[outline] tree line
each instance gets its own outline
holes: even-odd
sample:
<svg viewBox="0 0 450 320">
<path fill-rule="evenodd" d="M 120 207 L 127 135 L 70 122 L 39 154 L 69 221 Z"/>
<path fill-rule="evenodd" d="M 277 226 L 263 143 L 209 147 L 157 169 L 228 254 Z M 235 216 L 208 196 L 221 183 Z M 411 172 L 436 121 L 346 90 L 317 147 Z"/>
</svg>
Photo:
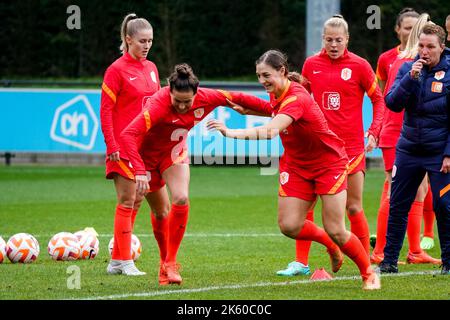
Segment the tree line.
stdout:
<svg viewBox="0 0 450 320">
<path fill-rule="evenodd" d="M 200 78 L 223 80 L 250 77 L 254 75 L 254 61 L 265 51 L 275 47 L 287 53 L 293 70 L 300 70 L 305 58 L 306 36 L 306 0 L 162 0 L 134 1 L 112 0 L 106 1 L 84 0 L 77 1 L 65 0 L 0 1 L 0 40 L 3 46 L 0 62 L 0 78 L 28 78 L 63 77 L 68 78 L 101 77 L 109 64 L 120 56 L 119 48 L 120 44 L 119 30 L 121 21 L 126 14 L 133 12 L 148 19 L 154 28 L 154 43 L 148 58 L 157 64 L 162 79 L 168 75 L 174 64 L 184 62 L 190 63 Z M 397 42 L 394 29 L 396 15 L 404 6 L 410 6 L 421 12 L 428 12 L 436 23 L 443 25 L 446 17 L 450 12 L 450 1 L 432 0 L 422 3 L 395 0 L 383 1 L 364 0 L 360 1 L 341 0 L 341 12 L 350 25 L 350 50 L 368 60 L 375 70 L 377 59 L 380 53 L 395 46 Z M 367 29 L 366 22 L 369 16 L 366 12 L 368 6 L 375 4 L 381 8 L 381 29 Z M 68 30 L 66 23 L 69 15 L 66 10 L 70 4 L 79 6 L 81 14 L 81 29 Z"/>
</svg>

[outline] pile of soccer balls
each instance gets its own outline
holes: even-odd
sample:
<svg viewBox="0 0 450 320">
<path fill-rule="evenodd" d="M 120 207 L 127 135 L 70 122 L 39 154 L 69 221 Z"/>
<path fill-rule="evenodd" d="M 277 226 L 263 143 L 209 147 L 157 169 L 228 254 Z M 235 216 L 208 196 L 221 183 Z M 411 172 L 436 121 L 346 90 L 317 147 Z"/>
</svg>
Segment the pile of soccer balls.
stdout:
<svg viewBox="0 0 450 320">
<path fill-rule="evenodd" d="M 71 261 L 81 259 L 94 259 L 97 255 L 99 251 L 99 244 L 98 235 L 93 228 L 88 228 L 74 233 L 62 232 L 55 234 L 50 240 L 48 244 L 48 253 L 53 260 L 62 261 Z M 8 257 L 12 263 L 31 263 L 35 261 L 39 255 L 40 251 L 40 247 L 38 241 L 31 234 L 25 233 L 19 233 L 14 235 L 6 242 L 0 236 L 0 264 Z M 133 234 L 132 239 L 131 254 L 134 262 L 141 256 L 142 246 L 137 236 Z M 111 256 L 114 245 L 114 237 L 109 243 L 109 252 Z"/>
</svg>

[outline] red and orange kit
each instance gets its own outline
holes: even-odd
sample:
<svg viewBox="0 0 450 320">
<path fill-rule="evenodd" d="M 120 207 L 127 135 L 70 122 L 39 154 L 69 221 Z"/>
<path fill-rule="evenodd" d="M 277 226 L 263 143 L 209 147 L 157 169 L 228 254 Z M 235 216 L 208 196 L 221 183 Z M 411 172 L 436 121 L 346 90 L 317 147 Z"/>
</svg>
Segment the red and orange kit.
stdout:
<svg viewBox="0 0 450 320">
<path fill-rule="evenodd" d="M 242 102 L 244 96 L 253 101 L 255 105 L 260 106 L 258 110 L 265 110 L 266 114 L 271 112 L 267 102 L 254 97 L 238 93 L 203 88 L 199 88 L 195 96 L 193 105 L 186 114 L 179 114 L 171 105 L 170 88 L 166 87 L 162 89 L 147 101 L 146 107 L 121 134 L 121 140 L 126 152 L 126 156 L 130 161 L 136 175 L 145 175 L 148 170 L 151 174 L 150 185 L 151 191 L 155 191 L 164 185 L 160 174 L 175 163 L 188 163 L 187 144 L 187 136 L 190 129 L 205 118 L 215 107 L 228 105 L 226 98 L 238 104 Z"/>
<path fill-rule="evenodd" d="M 148 60 L 139 61 L 131 57 L 129 53 L 126 53 L 118 59 L 106 70 L 102 86 L 101 99 L 101 107 L 100 112 L 102 128 L 105 140 L 108 155 L 122 149 L 118 141 L 119 135 L 124 128 L 142 111 L 147 99 L 160 89 L 159 75 L 155 64 Z"/>
<path fill-rule="evenodd" d="M 294 122 L 286 129 L 279 134 L 285 150 L 280 162 L 280 182 L 279 195 L 298 197 L 305 200 L 314 201 L 317 194 L 335 194 L 347 188 L 346 171 L 345 167 L 348 160 L 345 151 L 343 142 L 329 129 L 328 125 L 319 108 L 311 108 L 310 104 L 316 104 L 305 89 L 299 83 L 291 82 L 284 93 L 277 100 L 272 93 L 270 99 L 274 116 L 278 114 L 285 114 L 293 118 Z M 315 181 L 314 187 L 311 189 L 310 179 Z M 324 163 L 329 163 L 324 170 Z"/>
<path fill-rule="evenodd" d="M 382 53 L 379 57 L 377 64 L 376 75 L 379 80 L 382 81 L 386 82 L 388 78 L 389 73 L 392 66 L 397 57 L 400 53 L 400 45 L 397 46 L 389 50 Z M 383 92 L 387 92 L 386 87 Z"/>
<path fill-rule="evenodd" d="M 350 160 L 355 165 L 350 164 L 349 174 L 359 171 L 364 170 L 364 134 L 362 112 L 363 99 L 365 91 L 373 103 L 373 120 L 368 132 L 378 140 L 384 108 L 384 100 L 378 85 L 376 77 L 369 63 L 364 59 L 350 52 L 346 48 L 343 55 L 337 59 L 331 59 L 324 49 L 318 54 L 307 58 L 303 66 L 302 74 L 309 81 L 304 85 L 313 95 L 315 101 L 319 104 L 332 131 L 345 142 L 345 148 Z"/>
</svg>

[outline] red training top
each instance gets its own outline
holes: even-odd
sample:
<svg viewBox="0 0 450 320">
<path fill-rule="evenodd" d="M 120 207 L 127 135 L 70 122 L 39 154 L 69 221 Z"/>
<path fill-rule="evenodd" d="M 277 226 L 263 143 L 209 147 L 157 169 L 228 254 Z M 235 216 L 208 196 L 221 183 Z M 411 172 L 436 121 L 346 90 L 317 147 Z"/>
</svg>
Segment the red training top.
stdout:
<svg viewBox="0 0 450 320">
<path fill-rule="evenodd" d="M 109 155 L 112 153 L 124 150 L 118 141 L 119 136 L 121 132 L 142 110 L 147 98 L 151 96 L 160 89 L 160 84 L 158 71 L 154 63 L 146 59 L 139 61 L 133 58 L 129 53 L 125 53 L 122 57 L 119 58 L 109 66 L 105 73 L 104 80 L 102 86 L 100 115 L 101 119 L 101 125 L 106 145 L 106 154 Z M 120 157 L 126 159 L 125 155 L 121 152 Z"/>
<path fill-rule="evenodd" d="M 389 73 L 389 71 L 393 63 L 396 59 L 400 52 L 400 45 L 396 46 L 396 47 L 384 52 L 379 56 L 377 64 L 376 75 L 379 80 L 383 81 L 387 81 Z M 388 92 L 387 91 L 385 87 L 384 93 Z"/>
<path fill-rule="evenodd" d="M 388 148 L 395 147 L 401 132 L 403 122 L 404 110 L 399 113 L 392 111 L 385 106 L 382 128 L 380 133 L 379 146 L 381 148 Z M 393 63 L 390 69 L 386 84 L 385 91 L 385 96 L 386 96 L 393 84 L 396 78 L 398 72 L 403 63 L 413 60 L 404 58 L 403 59 L 397 58 Z"/>
<path fill-rule="evenodd" d="M 186 114 L 180 114 L 172 106 L 169 87 L 164 87 L 147 101 L 145 108 L 121 133 L 120 140 L 133 167 L 136 175 L 145 175 L 147 170 L 153 169 L 164 160 L 170 157 L 174 163 L 187 156 L 187 147 L 186 143 L 188 132 L 192 127 L 204 119 L 215 107 L 228 105 L 226 98 L 240 105 L 246 100 L 258 111 L 270 114 L 271 110 L 268 102 L 258 98 L 240 93 L 202 88 L 198 88 L 193 104 Z"/>
<path fill-rule="evenodd" d="M 314 99 L 321 108 L 331 130 L 345 142 L 346 151 L 349 156 L 364 153 L 364 134 L 362 112 L 362 105 L 365 91 L 373 103 L 373 120 L 368 132 L 377 139 L 381 128 L 383 112 L 385 105 L 376 77 L 369 63 L 364 59 L 350 52 L 346 48 L 343 55 L 337 59 L 330 59 L 324 48 L 320 53 L 307 58 L 303 66 L 302 75 L 307 78 L 306 89 L 313 94 Z"/>
<path fill-rule="evenodd" d="M 338 161 L 347 158 L 344 147 L 344 142 L 335 135 L 329 128 L 326 120 L 322 112 L 317 104 L 312 98 L 306 89 L 298 83 L 289 81 L 289 84 L 283 93 L 277 100 L 273 94 L 270 94 L 270 103 L 272 110 L 272 116 L 279 114 L 285 114 L 293 118 L 294 122 L 279 134 L 285 151 L 281 159 L 292 165 L 313 168 L 321 168 L 332 165 Z M 245 101 L 243 106 L 254 109 L 258 106 L 251 105 L 250 101 Z M 265 110 L 259 110 L 261 113 Z"/>
</svg>

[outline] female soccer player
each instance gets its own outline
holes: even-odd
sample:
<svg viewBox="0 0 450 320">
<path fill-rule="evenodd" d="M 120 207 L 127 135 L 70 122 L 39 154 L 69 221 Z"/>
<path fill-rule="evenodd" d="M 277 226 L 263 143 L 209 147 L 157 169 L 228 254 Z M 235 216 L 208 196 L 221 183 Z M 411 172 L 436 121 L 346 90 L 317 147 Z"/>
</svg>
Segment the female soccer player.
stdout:
<svg viewBox="0 0 450 320">
<path fill-rule="evenodd" d="M 393 48 L 387 51 L 382 53 L 379 57 L 377 64 L 376 75 L 382 92 L 385 92 L 385 87 L 389 72 L 389 70 L 399 54 L 405 49 L 408 39 L 410 33 L 413 27 L 419 18 L 419 14 L 413 9 L 408 7 L 401 10 L 396 19 L 395 31 L 400 42 L 400 44 Z"/>
<path fill-rule="evenodd" d="M 328 241 L 327 233 L 342 251 L 355 262 L 358 267 L 363 280 L 363 289 L 369 290 L 380 289 L 379 277 L 370 266 L 369 257 L 358 238 L 353 233 L 346 231 L 344 219 L 347 194 L 346 190 L 348 157 L 345 152 L 344 142 L 331 131 L 321 110 L 303 86 L 299 84 L 300 76 L 289 72 L 286 56 L 277 50 L 269 50 L 256 61 L 256 73 L 259 81 L 269 94 L 273 118 L 267 125 L 248 129 L 227 129 L 220 121 L 210 120 L 207 127 L 221 131 L 224 136 L 240 139 L 271 139 L 279 134 L 286 152 L 280 158 L 280 177 L 278 215 L 278 221 L 281 232 L 290 238 L 304 240 L 311 240 L 323 243 Z M 318 194 L 321 198 L 323 223 L 326 233 L 312 222 L 306 219 L 307 212 L 316 199 Z M 245 101 L 244 108 L 251 106 L 251 101 Z"/>
<path fill-rule="evenodd" d="M 450 274 L 450 192 L 450 151 L 449 128 L 448 89 L 450 85 L 450 63 L 447 57 L 448 51 L 445 47 L 445 32 L 442 27 L 429 23 L 424 26 L 420 34 L 418 45 L 418 56 L 412 61 L 404 63 L 400 68 L 393 85 L 386 96 L 386 104 L 393 112 L 401 112 L 404 108 L 405 114 L 401 134 L 396 147 L 396 156 L 394 164 L 389 216 L 384 259 L 380 264 L 380 271 L 384 273 L 391 272 L 398 272 L 397 265 L 399 253 L 405 236 L 407 216 L 415 197 L 418 188 L 426 173 L 428 173 L 432 189 L 433 201 L 438 227 L 442 261 L 442 274 Z"/>
<path fill-rule="evenodd" d="M 143 198 L 141 195 L 136 194 L 129 158 L 123 152 L 124 148 L 118 139 L 120 133 L 141 111 L 147 98 L 153 95 L 160 87 L 158 71 L 154 63 L 146 59 L 148 53 L 152 45 L 153 37 L 153 28 L 145 18 L 139 18 L 134 14 L 129 14 L 124 18 L 121 28 L 121 35 L 122 43 L 120 47 L 123 55 L 107 68 L 102 86 L 101 103 L 100 113 L 102 130 L 106 145 L 106 179 L 113 179 L 118 201 L 115 212 L 114 231 L 114 246 L 112 252 L 112 258 L 107 268 L 108 274 L 141 275 L 146 274 L 137 269 L 131 257 L 131 237 L 135 218 Z"/>
<path fill-rule="evenodd" d="M 348 51 L 349 34 L 347 22 L 339 14 L 325 21 L 323 29 L 323 48 L 321 52 L 306 59 L 303 67 L 302 74 L 306 79 L 304 85 L 309 92 L 313 94 L 314 99 L 321 109 L 331 130 L 345 142 L 345 148 L 349 159 L 348 168 L 348 184 L 346 208 L 352 231 L 360 240 L 369 257 L 370 247 L 369 239 L 370 235 L 368 223 L 364 213 L 362 202 L 365 170 L 365 152 L 371 152 L 376 145 L 381 126 L 384 101 L 374 73 L 369 63 L 364 59 Z M 307 262 L 310 245 L 305 242 L 296 241 L 296 255 L 297 263 L 290 263 L 287 268 L 276 273 L 282 275 L 309 274 L 309 269 Z M 373 103 L 373 121 L 367 133 L 368 143 L 364 146 L 364 132 L 362 118 L 362 105 L 365 92 Z M 312 209 L 308 215 L 311 220 L 313 214 Z M 297 267 L 297 270 L 293 269 L 293 265 Z"/>
<path fill-rule="evenodd" d="M 175 284 L 181 284 L 182 279 L 176 257 L 187 226 L 189 210 L 189 199 L 188 192 L 190 175 L 186 141 L 188 132 L 194 125 L 201 121 L 216 107 L 228 105 L 227 98 L 240 103 L 244 94 L 202 88 L 198 88 L 199 82 L 189 65 L 185 64 L 176 65 L 174 71 L 168 79 L 169 86 L 162 89 L 148 100 L 144 109 L 122 132 L 120 140 L 126 154 L 132 165 L 135 182 L 134 186 L 139 194 L 145 196 L 152 210 L 152 217 L 155 236 L 160 250 L 160 258 L 159 281 L 160 285 Z M 266 102 L 255 97 L 246 96 L 260 110 L 270 114 L 270 109 Z M 165 186 L 167 184 L 171 199 Z"/>
<path fill-rule="evenodd" d="M 386 108 L 384 115 L 382 129 L 380 134 L 379 145 L 383 153 L 387 186 L 386 194 L 382 200 L 377 220 L 377 239 L 375 247 L 371 256 L 371 263 L 379 264 L 384 258 L 383 252 L 386 241 L 386 234 L 389 211 L 390 188 L 392 179 L 392 173 L 395 157 L 395 149 L 401 130 L 403 122 L 403 112 L 397 113 Z M 421 249 L 420 235 L 421 223 L 422 215 L 430 210 L 425 208 L 424 201 L 427 197 L 428 206 L 431 206 L 431 215 L 434 216 L 432 210 L 431 191 L 427 196 L 428 189 L 428 180 L 426 176 L 418 190 L 415 200 L 412 205 L 408 217 L 408 224 L 407 228 L 408 232 L 409 252 L 407 258 L 407 263 L 431 263 L 438 264 L 442 261 L 433 258 Z M 422 29 L 428 22 L 430 18 L 428 14 L 422 14 L 412 29 L 406 46 L 404 50 L 392 64 L 389 73 L 386 85 L 386 92 L 388 92 L 394 81 L 398 71 L 405 61 L 411 61 L 416 57 L 418 50 L 417 46 L 420 33 Z M 429 237 L 430 233 L 425 224 L 425 237 Z M 433 229 L 433 222 L 431 225 Z"/>
</svg>

